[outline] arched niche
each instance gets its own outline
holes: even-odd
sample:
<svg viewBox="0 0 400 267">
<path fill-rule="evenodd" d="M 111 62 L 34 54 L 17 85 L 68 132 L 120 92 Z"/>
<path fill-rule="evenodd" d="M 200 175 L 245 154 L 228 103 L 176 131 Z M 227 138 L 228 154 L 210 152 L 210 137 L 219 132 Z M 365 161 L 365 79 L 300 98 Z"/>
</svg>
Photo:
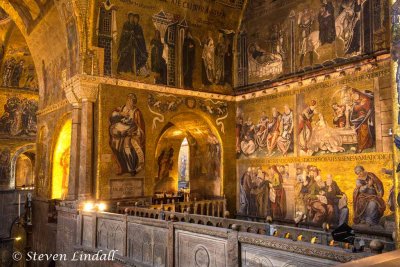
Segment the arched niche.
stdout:
<svg viewBox="0 0 400 267">
<path fill-rule="evenodd" d="M 29 187 L 33 186 L 34 182 L 34 168 L 35 164 L 36 148 L 35 144 L 28 144 L 18 149 L 13 155 L 10 162 L 10 188 L 14 188 Z M 25 181 L 30 180 L 29 185 L 22 183 L 17 183 L 17 180 L 22 180 L 21 175 L 25 174 L 31 177 L 25 177 Z M 24 169 L 29 167 L 29 170 Z"/>
<path fill-rule="evenodd" d="M 178 190 L 183 189 L 190 189 L 190 148 L 189 143 L 187 138 L 185 137 L 182 142 L 179 150 L 178 157 Z"/>
<path fill-rule="evenodd" d="M 52 166 L 51 199 L 63 199 L 67 196 L 68 188 L 68 183 L 70 160 L 71 134 L 72 128 L 72 119 L 66 119 L 59 129 L 58 133 L 55 137 L 55 141 L 53 146 L 52 155 Z"/>
<path fill-rule="evenodd" d="M 178 193 L 179 171 L 179 152 L 185 139 L 187 140 L 189 155 L 189 169 L 188 174 L 190 178 L 190 198 L 199 200 L 222 196 L 223 176 L 222 166 L 223 152 L 222 143 L 218 132 L 212 124 L 196 113 L 186 113 L 182 113 L 170 119 L 161 132 L 156 146 L 155 161 L 154 193 L 165 193 L 174 194 Z"/>
</svg>

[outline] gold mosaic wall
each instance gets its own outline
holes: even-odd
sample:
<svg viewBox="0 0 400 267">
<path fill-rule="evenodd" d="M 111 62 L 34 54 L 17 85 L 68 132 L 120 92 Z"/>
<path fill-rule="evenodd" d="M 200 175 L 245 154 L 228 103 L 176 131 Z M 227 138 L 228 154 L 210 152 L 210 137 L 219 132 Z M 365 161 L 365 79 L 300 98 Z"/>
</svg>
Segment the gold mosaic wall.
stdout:
<svg viewBox="0 0 400 267">
<path fill-rule="evenodd" d="M 324 221 L 335 225 L 345 222 L 352 224 L 369 223 L 383 229 L 382 219 L 391 214 L 392 210 L 388 203 L 393 184 L 392 175 L 392 151 L 389 130 L 392 126 L 390 83 L 390 72 L 387 64 L 381 67 L 364 73 L 332 79 L 305 86 L 299 86 L 285 91 L 238 102 L 236 125 L 236 138 L 238 191 L 237 208 L 239 214 L 263 218 L 270 216 L 278 220 L 303 220 L 307 223 L 321 225 Z M 357 165 L 363 166 L 366 172 L 374 173 L 378 180 L 374 186 L 381 194 L 380 200 L 374 200 L 381 208 L 372 223 L 367 216 L 357 216 L 363 220 L 354 219 L 355 199 L 356 182 L 360 183 L 354 170 Z M 358 206 L 357 209 L 366 208 Z"/>
<path fill-rule="evenodd" d="M 105 76 L 115 76 L 122 79 L 135 80 L 153 84 L 162 84 L 176 87 L 223 93 L 231 93 L 233 82 L 233 62 L 234 34 L 238 26 L 238 21 L 242 11 L 243 1 L 201 1 L 197 0 L 183 1 L 168 0 L 136 1 L 117 0 L 110 3 L 98 0 L 94 14 L 95 20 L 94 27 L 93 44 L 103 50 L 100 55 L 99 64 Z"/>
<path fill-rule="evenodd" d="M 0 88 L 0 170 L 0 190 L 7 190 L 14 189 L 14 182 L 10 180 L 11 160 L 17 150 L 22 147 L 34 143 L 36 136 L 37 127 L 36 118 L 38 95 L 28 90 L 16 89 L 10 89 Z"/>
<path fill-rule="evenodd" d="M 208 193 L 219 196 L 226 194 L 230 201 L 231 209 L 235 208 L 236 186 L 232 182 L 235 178 L 235 160 L 234 145 L 228 140 L 234 140 L 234 119 L 235 107 L 234 103 L 221 100 L 182 96 L 177 94 L 167 94 L 137 89 L 102 85 L 97 108 L 96 138 L 97 148 L 97 197 L 104 199 L 114 199 L 138 196 L 150 196 L 156 192 L 175 193 L 177 188 L 177 181 L 178 155 L 181 142 L 187 136 L 192 147 L 193 159 L 191 168 L 198 173 L 191 173 L 191 177 L 197 177 L 197 186 L 195 180 L 192 185 L 198 189 L 209 188 L 208 192 L 196 189 L 199 199 Z M 169 157 L 169 151 L 172 147 L 174 153 Z M 144 140 L 145 145 L 141 148 L 140 144 Z M 132 97 L 137 101 L 131 102 Z"/>
<path fill-rule="evenodd" d="M 341 1 L 337 0 L 322 1 L 318 0 L 297 0 L 293 1 L 249 1 L 241 27 L 242 32 L 240 54 L 245 70 L 239 73 L 239 84 L 243 85 L 257 83 L 263 81 L 274 81 L 282 78 L 289 74 L 308 72 L 318 69 L 355 60 L 361 55 L 370 55 L 380 51 L 387 51 L 389 46 L 389 13 L 388 0 L 375 1 L 371 0 L 362 1 L 352 0 Z"/>
</svg>

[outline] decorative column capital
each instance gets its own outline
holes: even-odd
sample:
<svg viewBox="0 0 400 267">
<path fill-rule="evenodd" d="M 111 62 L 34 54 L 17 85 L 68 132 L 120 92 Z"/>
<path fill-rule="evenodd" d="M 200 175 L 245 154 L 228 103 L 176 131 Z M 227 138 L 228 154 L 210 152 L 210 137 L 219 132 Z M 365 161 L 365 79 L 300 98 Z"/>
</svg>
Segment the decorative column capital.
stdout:
<svg viewBox="0 0 400 267">
<path fill-rule="evenodd" d="M 80 103 L 80 102 L 78 98 L 75 94 L 71 85 L 63 87 L 64 92 L 67 99 L 70 104 L 75 107 L 79 107 Z"/>
<path fill-rule="evenodd" d="M 96 79 L 86 75 L 76 75 L 63 83 L 63 88 L 67 98 L 70 103 L 74 106 L 78 105 L 83 102 L 96 102 L 98 96 L 99 88 L 99 83 Z"/>
</svg>

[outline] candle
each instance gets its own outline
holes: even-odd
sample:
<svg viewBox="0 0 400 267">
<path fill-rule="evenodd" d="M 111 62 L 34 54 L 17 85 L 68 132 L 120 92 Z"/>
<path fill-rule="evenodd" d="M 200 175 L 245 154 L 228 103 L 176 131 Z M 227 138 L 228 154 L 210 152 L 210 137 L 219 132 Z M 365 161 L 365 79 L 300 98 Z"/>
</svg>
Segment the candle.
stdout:
<svg viewBox="0 0 400 267">
<path fill-rule="evenodd" d="M 21 200 L 21 196 L 22 195 L 18 194 L 18 217 L 20 217 L 20 208 Z"/>
</svg>

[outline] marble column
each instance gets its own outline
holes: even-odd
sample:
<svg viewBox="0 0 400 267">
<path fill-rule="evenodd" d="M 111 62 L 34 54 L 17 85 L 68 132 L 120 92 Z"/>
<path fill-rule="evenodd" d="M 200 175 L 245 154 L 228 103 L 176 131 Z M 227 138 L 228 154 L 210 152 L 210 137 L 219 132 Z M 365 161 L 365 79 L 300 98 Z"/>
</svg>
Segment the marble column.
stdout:
<svg viewBox="0 0 400 267">
<path fill-rule="evenodd" d="M 70 158 L 70 167 L 68 183 L 68 193 L 66 199 L 69 200 L 77 200 L 78 187 L 79 167 L 79 145 L 81 126 L 80 128 L 81 120 L 81 105 L 78 98 L 74 93 L 72 84 L 68 84 L 64 86 L 64 90 L 66 97 L 72 106 L 72 115 L 71 113 L 72 121 L 71 137 Z"/>
<path fill-rule="evenodd" d="M 80 145 L 80 155 L 79 178 L 79 184 L 78 199 L 82 200 L 91 198 L 92 194 L 93 166 L 93 104 L 94 103 L 86 99 L 85 98 L 82 102 L 81 132 Z"/>
<path fill-rule="evenodd" d="M 71 142 L 70 165 L 68 193 L 67 200 L 75 200 L 77 196 L 78 189 L 78 185 L 79 169 L 79 160 L 80 162 L 79 153 L 79 143 L 81 127 L 81 106 L 78 102 L 77 104 L 73 105 L 72 114 L 72 121 Z M 74 151 L 74 153 L 71 152 Z"/>
<path fill-rule="evenodd" d="M 93 173 L 94 155 L 94 114 L 93 112 L 94 108 L 94 103 L 96 102 L 98 93 L 98 84 L 86 81 L 81 78 L 75 82 L 74 91 L 79 98 L 81 103 L 81 118 L 79 150 L 79 173 L 78 196 L 78 200 L 86 200 L 94 197 L 93 193 L 94 177 Z"/>
</svg>

